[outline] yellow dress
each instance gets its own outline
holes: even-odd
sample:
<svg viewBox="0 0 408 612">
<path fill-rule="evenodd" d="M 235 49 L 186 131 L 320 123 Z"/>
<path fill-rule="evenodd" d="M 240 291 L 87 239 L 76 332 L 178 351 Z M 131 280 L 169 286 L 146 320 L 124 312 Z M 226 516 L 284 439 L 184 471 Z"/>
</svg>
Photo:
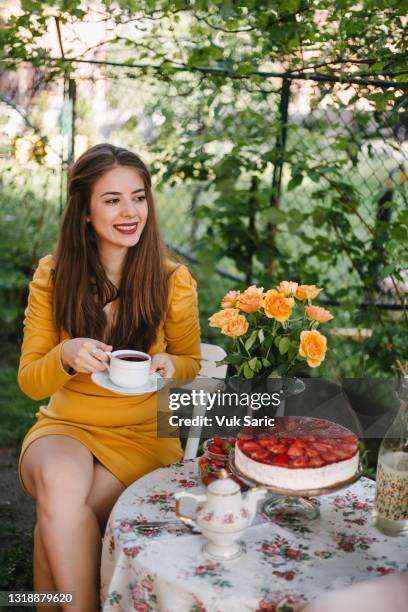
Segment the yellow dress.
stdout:
<svg viewBox="0 0 408 612">
<path fill-rule="evenodd" d="M 26 434 L 22 444 L 18 467 L 20 482 L 26 491 L 21 475 L 21 461 L 28 446 L 40 437 L 50 435 L 64 435 L 74 438 L 84 444 L 96 458 L 126 486 L 150 471 L 179 460 L 182 456 L 182 449 L 178 438 L 157 438 L 157 407 L 154 393 L 137 396 L 121 396 L 94 384 L 89 374 L 79 373 L 71 375 L 64 370 L 61 360 L 61 346 L 70 336 L 63 331 L 59 333 L 52 320 L 52 288 L 51 271 L 55 260 L 49 255 L 41 259 L 30 286 L 29 298 L 24 321 L 24 337 L 18 375 L 18 380 L 21 390 L 32 399 L 37 400 L 50 397 L 49 404 L 40 407 L 36 415 L 37 421 Z M 196 283 L 185 266 L 179 266 L 171 274 L 169 284 L 169 295 L 166 316 L 159 326 L 155 342 L 149 352 L 152 356 L 160 351 L 169 353 L 175 367 L 174 379 L 194 379 L 200 367 L 200 336 L 196 290 Z"/>
</svg>

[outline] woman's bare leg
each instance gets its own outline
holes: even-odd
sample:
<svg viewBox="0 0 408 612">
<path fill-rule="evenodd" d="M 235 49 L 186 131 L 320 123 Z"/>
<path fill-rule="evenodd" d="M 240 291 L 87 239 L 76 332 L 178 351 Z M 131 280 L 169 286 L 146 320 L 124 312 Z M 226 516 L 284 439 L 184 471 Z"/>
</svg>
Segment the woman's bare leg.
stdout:
<svg viewBox="0 0 408 612">
<path fill-rule="evenodd" d="M 126 488 L 111 472 L 95 459 L 94 464 L 94 473 L 92 487 L 87 499 L 87 503 L 93 510 L 97 518 L 100 528 L 102 536 L 103 535 L 110 513 L 116 501 L 120 495 Z"/>
<path fill-rule="evenodd" d="M 86 501 L 91 489 L 94 469 L 92 453 L 78 441 L 63 435 L 54 436 L 50 435 L 34 441 L 26 451 L 21 466 L 22 476 L 26 487 L 37 501 L 37 520 L 43 546 L 46 554 L 57 591 L 71 591 L 75 593 L 76 602 L 74 606 L 61 606 L 62 610 L 69 612 L 96 612 L 99 607 L 99 572 L 101 545 L 100 531 L 97 519 L 93 511 Z"/>
<path fill-rule="evenodd" d="M 34 530 L 34 549 L 33 572 L 33 582 L 34 590 L 38 592 L 51 591 L 57 591 L 56 586 L 51 571 L 46 553 L 44 547 L 38 524 L 36 524 Z M 37 612 L 60 612 L 62 607 L 56 606 L 41 606 L 37 606 Z"/>
</svg>

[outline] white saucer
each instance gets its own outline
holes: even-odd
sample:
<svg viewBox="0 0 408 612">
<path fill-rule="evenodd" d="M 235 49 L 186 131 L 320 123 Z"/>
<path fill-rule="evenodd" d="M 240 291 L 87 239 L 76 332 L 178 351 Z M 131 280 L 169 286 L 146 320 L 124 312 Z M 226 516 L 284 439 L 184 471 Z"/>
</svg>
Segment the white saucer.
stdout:
<svg viewBox="0 0 408 612">
<path fill-rule="evenodd" d="M 103 372 L 99 371 L 92 373 L 91 378 L 96 385 L 111 391 L 123 395 L 139 395 L 148 393 L 157 392 L 165 386 L 166 382 L 159 374 L 155 373 L 150 374 L 148 380 L 145 384 L 135 387 L 121 387 L 113 383 L 110 379 L 107 371 Z"/>
</svg>

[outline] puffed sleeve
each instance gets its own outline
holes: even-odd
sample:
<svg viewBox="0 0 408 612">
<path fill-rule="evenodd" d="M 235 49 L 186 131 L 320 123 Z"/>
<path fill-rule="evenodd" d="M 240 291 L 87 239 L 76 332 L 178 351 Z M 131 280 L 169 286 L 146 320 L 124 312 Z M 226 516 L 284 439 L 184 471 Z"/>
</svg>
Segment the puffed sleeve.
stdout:
<svg viewBox="0 0 408 612">
<path fill-rule="evenodd" d="M 175 367 L 174 378 L 181 380 L 194 378 L 198 374 L 201 359 L 200 344 L 200 330 L 196 287 L 196 283 L 185 265 L 179 265 L 170 277 L 169 305 L 164 325 L 164 331 L 167 344 L 167 351 L 170 355 Z"/>
<path fill-rule="evenodd" d="M 24 328 L 24 334 L 18 374 L 18 382 L 21 389 L 26 395 L 35 400 L 47 398 L 60 388 L 72 377 L 64 368 L 61 361 L 61 349 L 63 342 L 60 342 L 59 334 L 54 324 L 52 314 L 52 284 L 51 273 L 53 262 L 53 256 L 49 255 L 39 260 L 39 265 L 29 286 L 29 292 L 28 305 L 25 311 Z"/>
</svg>

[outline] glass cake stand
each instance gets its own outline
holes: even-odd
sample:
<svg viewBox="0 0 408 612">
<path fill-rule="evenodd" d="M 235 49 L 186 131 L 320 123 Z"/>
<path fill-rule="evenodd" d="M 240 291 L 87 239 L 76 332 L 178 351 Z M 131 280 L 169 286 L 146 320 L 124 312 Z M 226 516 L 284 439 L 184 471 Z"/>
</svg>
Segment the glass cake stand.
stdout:
<svg viewBox="0 0 408 612">
<path fill-rule="evenodd" d="M 303 524 L 316 519 L 320 516 L 320 511 L 318 505 L 308 498 L 329 494 L 349 486 L 358 480 L 362 475 L 363 471 L 360 462 L 356 472 L 351 478 L 333 485 L 316 489 L 295 490 L 285 489 L 268 485 L 250 478 L 242 473 L 237 467 L 235 463 L 235 450 L 231 449 L 229 456 L 229 463 L 232 474 L 241 480 L 250 487 L 263 487 L 274 494 L 264 502 L 261 509 L 261 514 L 268 520 L 284 526 Z"/>
</svg>

